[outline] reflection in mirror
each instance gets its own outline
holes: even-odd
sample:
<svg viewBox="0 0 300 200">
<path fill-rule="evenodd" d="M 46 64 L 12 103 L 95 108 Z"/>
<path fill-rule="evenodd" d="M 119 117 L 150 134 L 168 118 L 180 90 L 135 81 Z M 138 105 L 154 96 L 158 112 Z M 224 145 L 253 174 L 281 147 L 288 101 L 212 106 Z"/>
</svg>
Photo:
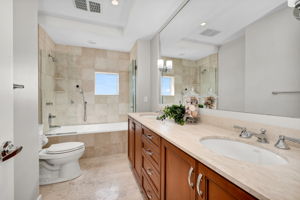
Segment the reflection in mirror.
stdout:
<svg viewBox="0 0 300 200">
<path fill-rule="evenodd" d="M 175 104 L 184 103 L 183 98 L 186 93 L 195 93 L 199 98 L 200 102 L 205 108 L 291 117 L 300 117 L 300 27 L 300 22 L 293 14 L 294 8 L 290 8 L 285 0 L 249 0 L 241 2 L 237 0 L 227 2 L 216 0 L 209 1 L 199 0 L 191 0 L 185 6 L 160 33 L 160 55 L 163 60 L 173 60 L 173 69 L 162 73 L 160 91 L 163 104 Z M 172 81 L 167 81 L 166 77 L 172 77 Z M 212 106 L 206 103 L 211 100 Z"/>
</svg>

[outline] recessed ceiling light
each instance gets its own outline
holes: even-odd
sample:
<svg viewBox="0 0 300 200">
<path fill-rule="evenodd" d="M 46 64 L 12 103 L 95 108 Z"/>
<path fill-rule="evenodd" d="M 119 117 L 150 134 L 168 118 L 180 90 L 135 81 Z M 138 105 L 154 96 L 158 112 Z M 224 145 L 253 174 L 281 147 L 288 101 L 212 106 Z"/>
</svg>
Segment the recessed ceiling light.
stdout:
<svg viewBox="0 0 300 200">
<path fill-rule="evenodd" d="M 112 5 L 117 6 L 119 5 L 119 0 L 112 0 L 111 4 L 112 2 Z"/>
<path fill-rule="evenodd" d="M 199 25 L 204 26 L 208 25 L 207 24 L 206 22 L 203 22 Z"/>
<path fill-rule="evenodd" d="M 96 42 L 91 40 L 86 41 L 90 44 L 96 44 Z"/>
</svg>

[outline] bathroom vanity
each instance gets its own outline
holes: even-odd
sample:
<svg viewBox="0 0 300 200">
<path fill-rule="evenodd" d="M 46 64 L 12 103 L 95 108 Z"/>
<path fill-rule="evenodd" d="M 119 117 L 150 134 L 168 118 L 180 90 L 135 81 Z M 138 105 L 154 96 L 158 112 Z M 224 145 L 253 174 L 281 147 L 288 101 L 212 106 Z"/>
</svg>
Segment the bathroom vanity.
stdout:
<svg viewBox="0 0 300 200">
<path fill-rule="evenodd" d="M 233 140 L 239 140 L 238 135 L 234 132 L 204 124 L 180 126 L 170 121 L 163 122 L 156 120 L 154 115 L 144 115 L 137 113 L 129 114 L 128 125 L 128 156 L 135 176 L 147 199 L 156 200 L 244 200 L 264 199 L 281 200 L 287 199 L 292 200 L 299 199 L 300 196 L 296 189 L 300 187 L 299 163 L 296 159 L 297 155 L 286 151 L 283 157 L 291 155 L 288 164 L 275 164 L 269 165 L 253 163 L 232 159 L 213 152 L 206 148 L 200 141 L 207 138 L 229 138 Z"/>
</svg>

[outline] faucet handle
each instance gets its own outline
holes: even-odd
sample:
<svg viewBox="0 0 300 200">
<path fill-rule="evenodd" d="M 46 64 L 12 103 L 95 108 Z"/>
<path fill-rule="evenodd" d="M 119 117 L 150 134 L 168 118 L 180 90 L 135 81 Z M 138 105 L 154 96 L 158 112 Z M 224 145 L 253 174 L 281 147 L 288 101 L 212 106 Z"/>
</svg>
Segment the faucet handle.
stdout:
<svg viewBox="0 0 300 200">
<path fill-rule="evenodd" d="M 240 135 L 239 136 L 243 138 L 250 138 L 252 135 L 252 133 L 248 131 L 247 131 L 246 127 L 243 127 L 235 125 L 233 127 L 236 129 L 241 129 Z"/>
<path fill-rule="evenodd" d="M 277 142 L 276 142 L 274 146 L 280 149 L 283 149 L 288 150 L 289 148 L 285 142 L 285 136 L 281 135 L 280 135 Z"/>
<path fill-rule="evenodd" d="M 263 128 L 260 129 L 260 134 L 266 134 L 267 130 Z"/>
</svg>

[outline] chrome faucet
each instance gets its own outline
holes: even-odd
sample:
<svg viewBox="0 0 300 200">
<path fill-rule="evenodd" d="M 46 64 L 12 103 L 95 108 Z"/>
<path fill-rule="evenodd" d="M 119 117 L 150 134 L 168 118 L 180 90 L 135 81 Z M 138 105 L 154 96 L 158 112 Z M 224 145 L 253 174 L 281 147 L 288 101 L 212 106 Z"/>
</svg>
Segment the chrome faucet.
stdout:
<svg viewBox="0 0 300 200">
<path fill-rule="evenodd" d="M 235 129 L 240 129 L 241 131 L 239 136 L 243 138 L 251 138 L 251 136 L 252 136 L 250 132 L 247 131 L 246 127 L 243 127 L 235 125 L 234 126 Z"/>
<path fill-rule="evenodd" d="M 290 149 L 286 143 L 285 144 L 285 140 L 291 141 L 297 143 L 299 143 L 300 145 L 300 139 L 296 138 L 287 137 L 287 136 L 280 135 L 278 140 L 275 145 L 275 147 L 280 148 L 278 149 L 283 149 L 287 150 Z"/>
<path fill-rule="evenodd" d="M 61 127 L 57 125 L 52 125 L 52 119 L 56 118 L 56 116 L 51 114 L 52 113 L 49 113 L 48 118 L 48 122 L 49 128 L 57 128 Z"/>
<path fill-rule="evenodd" d="M 253 136 L 257 137 L 257 142 L 264 143 L 268 143 L 268 140 L 266 134 L 267 131 L 264 129 L 260 129 L 260 133 L 256 133 L 248 131 L 245 127 L 236 126 L 235 124 L 234 128 L 239 129 L 241 129 L 240 135 L 239 136 L 243 138 L 251 138 Z"/>
<path fill-rule="evenodd" d="M 255 133 L 250 133 L 254 136 L 257 137 L 257 141 L 261 143 L 268 143 L 267 137 L 266 134 L 267 130 L 265 129 L 260 129 L 260 133 L 259 134 Z"/>
</svg>

